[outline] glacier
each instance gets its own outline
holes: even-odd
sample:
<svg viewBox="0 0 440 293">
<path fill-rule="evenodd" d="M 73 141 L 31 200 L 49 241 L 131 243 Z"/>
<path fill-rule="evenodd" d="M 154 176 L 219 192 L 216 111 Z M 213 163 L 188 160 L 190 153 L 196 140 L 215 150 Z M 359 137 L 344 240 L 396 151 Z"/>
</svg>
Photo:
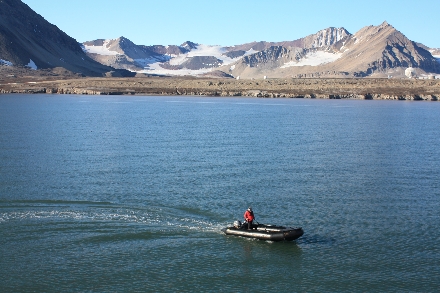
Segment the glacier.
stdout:
<svg viewBox="0 0 440 293">
<path fill-rule="evenodd" d="M 229 65 L 234 63 L 239 60 L 244 56 L 250 55 L 258 52 L 252 49 L 245 52 L 243 56 L 235 58 L 230 58 L 224 54 L 227 53 L 227 49 L 225 47 L 218 45 L 208 45 L 198 44 L 196 48 L 192 50 L 185 54 L 175 55 L 171 55 L 170 65 L 180 65 L 184 63 L 187 59 L 197 56 L 212 56 L 222 61 L 222 65 Z M 188 69 L 182 69 L 176 70 L 166 69 L 160 66 L 161 62 L 154 62 L 156 63 L 149 64 L 148 68 L 143 68 L 145 69 L 137 72 L 142 73 L 156 74 L 171 75 L 183 76 L 184 75 L 197 75 L 207 73 L 218 68 L 205 68 L 196 70 Z"/>
</svg>

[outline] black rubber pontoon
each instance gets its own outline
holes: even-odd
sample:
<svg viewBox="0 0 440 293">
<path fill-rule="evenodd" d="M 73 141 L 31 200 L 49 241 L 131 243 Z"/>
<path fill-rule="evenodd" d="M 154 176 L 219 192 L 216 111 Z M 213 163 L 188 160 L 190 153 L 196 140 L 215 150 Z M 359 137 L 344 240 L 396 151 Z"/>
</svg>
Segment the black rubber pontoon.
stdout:
<svg viewBox="0 0 440 293">
<path fill-rule="evenodd" d="M 230 235 L 254 238 L 262 240 L 277 241 L 292 241 L 297 239 L 305 233 L 301 227 L 296 228 L 280 226 L 268 225 L 261 224 L 253 225 L 253 228 L 249 230 L 247 228 L 247 223 L 237 227 L 233 226 L 222 229 L 222 230 L 226 235 Z"/>
</svg>

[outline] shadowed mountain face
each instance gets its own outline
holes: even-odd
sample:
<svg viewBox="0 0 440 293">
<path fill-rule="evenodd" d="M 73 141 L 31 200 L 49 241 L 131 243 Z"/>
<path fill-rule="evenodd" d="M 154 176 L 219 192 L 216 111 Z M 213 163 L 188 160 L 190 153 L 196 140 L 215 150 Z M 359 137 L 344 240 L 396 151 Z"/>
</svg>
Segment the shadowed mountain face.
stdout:
<svg viewBox="0 0 440 293">
<path fill-rule="evenodd" d="M 62 67 L 73 72 L 80 73 L 89 76 L 101 76 L 107 72 L 114 71 L 114 69 L 94 61 L 85 54 L 76 40 L 70 37 L 56 26 L 51 24 L 25 4 L 19 0 L 0 0 L 0 59 L 7 61 L 16 66 L 29 66 L 35 69 L 40 69 Z M 125 71 L 120 71 L 121 75 Z"/>
</svg>

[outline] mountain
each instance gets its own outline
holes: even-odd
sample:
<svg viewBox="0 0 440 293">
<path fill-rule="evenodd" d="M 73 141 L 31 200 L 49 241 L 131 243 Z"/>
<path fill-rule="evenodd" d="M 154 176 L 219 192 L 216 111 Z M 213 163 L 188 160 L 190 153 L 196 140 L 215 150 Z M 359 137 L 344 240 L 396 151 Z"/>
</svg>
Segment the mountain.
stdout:
<svg viewBox="0 0 440 293">
<path fill-rule="evenodd" d="M 358 77 L 373 76 L 383 76 L 392 75 L 403 76 L 405 68 L 411 67 L 416 68 L 419 74 L 440 73 L 440 65 L 430 52 L 407 38 L 388 23 L 385 22 L 378 26 L 369 26 L 363 28 L 353 35 L 347 34 L 341 38 L 328 43 L 312 42 L 313 46 L 307 45 L 300 47 L 287 47 L 274 46 L 240 60 L 228 68 L 221 68 L 228 71 L 234 76 L 253 77 L 264 75 L 275 77 L 345 77 L 354 76 Z M 306 38 L 313 38 L 313 35 Z"/>
<path fill-rule="evenodd" d="M 368 75 L 374 72 L 385 72 L 397 68 L 405 68 L 410 67 L 417 68 L 426 72 L 439 72 L 440 66 L 431 53 L 416 43 L 410 40 L 399 31 L 386 22 L 378 26 L 370 26 L 363 28 L 347 40 L 339 50 L 345 55 L 333 65 L 334 67 L 349 71 L 359 71 L 359 74 Z"/>
<path fill-rule="evenodd" d="M 148 46 L 136 45 L 129 40 L 123 37 L 111 40 L 96 40 L 83 43 L 83 48 L 89 57 L 103 64 L 117 68 L 123 68 L 139 72 L 169 75 L 195 75 L 204 74 L 217 69 L 225 65 L 229 65 L 240 60 L 265 51 L 275 47 L 283 48 L 292 47 L 301 51 L 300 47 L 308 48 L 327 47 L 331 46 L 335 43 L 347 37 L 350 34 L 343 28 L 328 28 L 317 33 L 295 41 L 275 42 L 255 42 L 229 47 L 202 45 L 188 41 L 178 46 L 174 45 L 165 46 L 161 45 Z M 144 52 L 143 56 L 139 56 L 139 52 Z M 256 60 L 254 55 L 252 60 Z"/>
<path fill-rule="evenodd" d="M 0 0 L 0 63 L 4 65 L 26 66 L 36 69 L 41 69 L 62 67 L 70 71 L 83 74 L 89 76 L 101 76 L 108 72 L 115 72 L 115 69 L 95 61 L 88 57 L 83 51 L 79 43 L 55 26 L 51 24 L 21 1 L 19 0 Z M 134 75 L 127 71 L 118 71 L 118 75 Z"/>
<path fill-rule="evenodd" d="M 123 37 L 113 40 L 107 40 L 101 39 L 83 43 L 83 49 L 89 57 L 98 62 L 105 65 L 120 69 L 125 69 L 133 71 L 137 71 L 141 70 L 149 64 L 157 62 L 164 62 L 170 59 L 166 54 L 158 53 L 151 49 L 145 46 L 140 46 L 136 45 L 128 39 Z"/>
<path fill-rule="evenodd" d="M 251 49 L 258 51 L 262 51 L 274 46 L 291 47 L 301 48 L 305 49 L 310 48 L 326 47 L 330 46 L 346 37 L 350 35 L 350 34 L 346 29 L 342 28 L 337 28 L 329 27 L 331 28 L 324 29 L 316 33 L 297 40 L 292 41 L 276 42 L 264 42 L 264 41 L 248 43 L 231 47 L 227 47 L 229 52 L 240 51 L 247 51 Z"/>
<path fill-rule="evenodd" d="M 111 40 L 96 40 L 83 43 L 83 49 L 91 59 L 116 68 L 124 68 L 138 72 L 169 75 L 177 75 L 206 74 L 219 67 L 226 61 L 230 63 L 232 59 L 222 54 L 228 51 L 220 46 L 208 46 L 198 44 L 188 41 L 178 46 L 174 45 L 165 46 L 161 45 L 148 46 L 138 45 L 123 37 Z"/>
<path fill-rule="evenodd" d="M 180 45 L 138 45 L 124 37 L 111 40 L 101 39 L 91 41 L 81 44 L 44 19 L 20 0 L 0 0 L 0 66 L 26 66 L 34 69 L 63 68 L 74 73 L 80 73 L 87 76 L 133 76 L 139 73 L 162 75 L 176 75 L 227 76 L 245 78 L 327 77 L 370 77 L 405 76 L 405 71 L 409 66 L 416 75 L 428 75 L 440 73 L 440 50 L 430 48 L 410 40 L 403 34 L 386 22 L 376 26 L 366 26 L 353 35 L 343 28 L 326 28 L 314 34 L 292 41 L 274 42 L 260 41 L 226 47 L 200 44 L 188 41 Z"/>
<path fill-rule="evenodd" d="M 412 67 L 416 73 L 421 75 L 425 74 L 440 73 L 440 64 L 436 55 L 437 51 L 410 40 L 388 23 L 385 22 L 378 26 L 366 26 L 354 34 L 349 33 L 346 29 L 332 27 L 293 41 L 273 42 L 260 41 L 227 47 L 204 45 L 187 41 L 181 45 L 164 45 L 144 46 L 136 45 L 122 37 L 115 40 L 98 40 L 84 43 L 84 49 L 91 58 L 104 64 L 118 68 L 124 68 L 139 72 L 169 75 L 200 75 L 219 70 L 232 76 L 246 78 L 279 77 L 361 77 L 374 76 L 378 77 L 395 76 L 404 76 L 405 69 Z M 138 52 L 143 52 L 141 57 Z"/>
</svg>

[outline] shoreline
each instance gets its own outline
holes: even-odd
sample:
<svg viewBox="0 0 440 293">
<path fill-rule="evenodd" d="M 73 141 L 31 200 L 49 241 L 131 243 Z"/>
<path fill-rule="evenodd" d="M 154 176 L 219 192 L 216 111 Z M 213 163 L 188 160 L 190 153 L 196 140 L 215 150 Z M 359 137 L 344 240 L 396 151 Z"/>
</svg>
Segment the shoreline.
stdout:
<svg viewBox="0 0 440 293">
<path fill-rule="evenodd" d="M 0 79 L 0 94 L 67 94 L 90 95 L 172 95 L 238 97 L 287 98 L 346 99 L 356 99 L 413 100 L 440 101 L 440 80 L 424 79 L 392 79 L 354 78 L 340 79 L 320 78 L 245 80 L 209 78 L 179 77 L 144 77 L 122 78 L 91 78 L 49 79 L 45 77 L 36 78 L 30 77 L 9 77 Z"/>
</svg>

